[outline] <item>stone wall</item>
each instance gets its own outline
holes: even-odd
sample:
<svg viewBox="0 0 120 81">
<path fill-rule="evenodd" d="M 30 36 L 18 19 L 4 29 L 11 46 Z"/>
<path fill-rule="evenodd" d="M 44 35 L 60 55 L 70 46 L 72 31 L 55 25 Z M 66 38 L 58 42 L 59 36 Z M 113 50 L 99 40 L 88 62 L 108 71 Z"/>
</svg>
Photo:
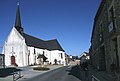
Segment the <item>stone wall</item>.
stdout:
<svg viewBox="0 0 120 81">
<path fill-rule="evenodd" d="M 111 71 L 110 67 L 112 63 L 115 63 L 117 67 L 118 66 L 119 66 L 118 69 L 120 66 L 120 11 L 119 13 L 120 9 L 120 1 L 118 0 L 102 0 L 102 1 L 98 10 L 95 17 L 94 21 L 93 32 L 92 30 L 91 44 L 90 53 L 93 66 L 99 70 L 104 70 L 108 72 L 112 72 Z M 113 12 L 114 16 L 113 17 L 111 15 L 111 10 L 113 6 Z M 115 26 L 113 23 L 114 20 Z M 112 20 L 111 20 L 111 16 L 112 18 Z M 111 25 L 111 21 L 112 21 L 112 23 Z"/>
</svg>

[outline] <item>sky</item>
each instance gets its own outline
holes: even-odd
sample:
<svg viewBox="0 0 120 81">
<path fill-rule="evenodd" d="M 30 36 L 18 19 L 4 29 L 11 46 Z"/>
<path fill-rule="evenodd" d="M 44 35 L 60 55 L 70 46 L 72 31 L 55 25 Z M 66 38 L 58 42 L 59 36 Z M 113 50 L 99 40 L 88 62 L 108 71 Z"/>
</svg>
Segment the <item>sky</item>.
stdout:
<svg viewBox="0 0 120 81">
<path fill-rule="evenodd" d="M 89 52 L 88 51 L 90 47 L 90 43 L 93 25 L 94 19 L 95 16 L 101 1 L 102 0 L 19 0 L 20 2 L 20 11 L 22 27 L 24 28 L 24 32 L 28 34 L 44 40 L 46 40 L 57 39 L 62 47 L 68 55 L 78 55 L 78 56 L 85 51 Z M 0 0 L 0 52 L 1 54 L 2 47 L 4 44 L 4 42 L 7 38 L 13 26 L 14 26 L 15 20 L 16 15 L 17 3 L 18 0 Z"/>
</svg>

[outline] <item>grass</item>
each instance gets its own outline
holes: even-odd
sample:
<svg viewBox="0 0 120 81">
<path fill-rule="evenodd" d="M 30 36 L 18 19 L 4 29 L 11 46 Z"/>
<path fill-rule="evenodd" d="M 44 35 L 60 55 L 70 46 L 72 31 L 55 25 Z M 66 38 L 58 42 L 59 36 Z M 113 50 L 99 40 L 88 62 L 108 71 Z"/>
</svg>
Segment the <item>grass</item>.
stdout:
<svg viewBox="0 0 120 81">
<path fill-rule="evenodd" d="M 33 70 L 44 71 L 46 71 L 50 69 L 46 67 L 45 67 L 34 67 Z"/>
</svg>

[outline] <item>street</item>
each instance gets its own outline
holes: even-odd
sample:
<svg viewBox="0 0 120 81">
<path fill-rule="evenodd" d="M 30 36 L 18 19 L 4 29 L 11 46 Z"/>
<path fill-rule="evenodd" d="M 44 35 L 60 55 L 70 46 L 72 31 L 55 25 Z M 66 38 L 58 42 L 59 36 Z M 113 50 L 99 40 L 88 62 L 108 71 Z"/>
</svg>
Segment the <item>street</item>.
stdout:
<svg viewBox="0 0 120 81">
<path fill-rule="evenodd" d="M 80 71 L 78 67 L 74 66 L 75 67 L 69 67 L 65 66 L 67 67 L 62 67 L 51 71 L 43 74 L 41 75 L 36 76 L 32 78 L 27 79 L 27 78 L 22 79 L 22 81 L 81 81 L 80 78 L 80 72 L 78 71 Z"/>
</svg>

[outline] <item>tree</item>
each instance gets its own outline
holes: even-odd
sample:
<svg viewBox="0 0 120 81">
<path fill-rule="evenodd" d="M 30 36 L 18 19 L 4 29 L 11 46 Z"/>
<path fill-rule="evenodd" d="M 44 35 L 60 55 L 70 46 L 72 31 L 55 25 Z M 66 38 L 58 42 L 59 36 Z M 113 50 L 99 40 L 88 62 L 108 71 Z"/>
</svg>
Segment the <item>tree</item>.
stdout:
<svg viewBox="0 0 120 81">
<path fill-rule="evenodd" d="M 37 58 L 38 60 L 39 58 L 39 64 L 43 67 L 44 67 L 44 63 L 46 60 L 48 58 L 43 55 L 45 54 L 39 54 Z"/>
</svg>

